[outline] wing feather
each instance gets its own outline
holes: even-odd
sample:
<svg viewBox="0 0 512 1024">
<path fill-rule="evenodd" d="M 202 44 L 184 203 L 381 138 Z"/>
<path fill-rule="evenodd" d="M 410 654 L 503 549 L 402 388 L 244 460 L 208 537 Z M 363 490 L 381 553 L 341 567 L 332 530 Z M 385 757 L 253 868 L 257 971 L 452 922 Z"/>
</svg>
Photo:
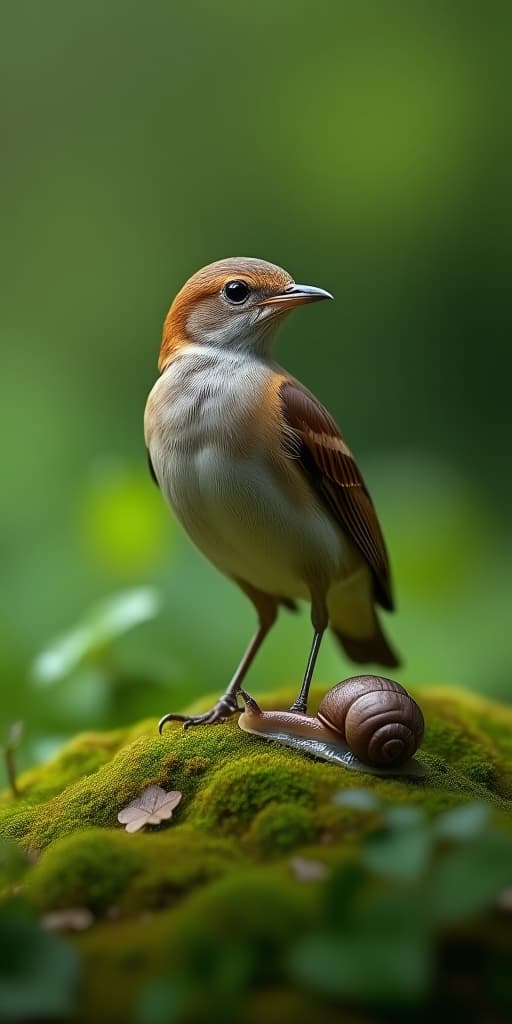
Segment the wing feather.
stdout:
<svg viewBox="0 0 512 1024">
<path fill-rule="evenodd" d="M 287 377 L 281 385 L 280 394 L 287 430 L 285 441 L 289 446 L 290 454 L 299 460 L 303 470 L 333 516 L 347 532 L 370 566 L 373 575 L 375 598 L 385 609 L 392 610 L 393 602 L 389 563 L 386 548 L 374 506 L 358 467 L 333 418 L 313 394 L 297 381 Z"/>
</svg>

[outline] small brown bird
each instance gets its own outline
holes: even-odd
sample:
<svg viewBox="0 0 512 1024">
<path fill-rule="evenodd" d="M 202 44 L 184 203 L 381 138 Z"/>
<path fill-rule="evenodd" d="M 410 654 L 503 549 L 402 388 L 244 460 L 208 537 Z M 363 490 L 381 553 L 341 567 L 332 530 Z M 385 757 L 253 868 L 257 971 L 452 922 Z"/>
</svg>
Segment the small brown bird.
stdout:
<svg viewBox="0 0 512 1024">
<path fill-rule="evenodd" d="M 194 274 L 176 296 L 165 321 L 158 365 L 161 375 L 149 395 L 145 412 L 145 436 L 151 471 L 166 500 L 197 547 L 223 573 L 237 583 L 255 607 L 260 624 L 224 694 L 208 713 L 192 716 L 168 714 L 160 721 L 181 720 L 187 725 L 217 723 L 240 709 L 237 696 L 250 665 L 275 620 L 280 604 L 293 609 L 297 598 L 310 600 L 314 635 L 305 673 L 293 710 L 306 713 L 309 688 L 323 633 L 329 625 L 351 660 L 393 666 L 399 664 L 381 629 L 374 605 L 393 610 L 388 558 L 375 510 L 357 465 L 332 417 L 315 396 L 271 359 L 276 329 L 294 307 L 333 297 L 323 289 L 296 284 L 286 271 L 263 260 L 240 257 L 217 261 Z"/>
</svg>

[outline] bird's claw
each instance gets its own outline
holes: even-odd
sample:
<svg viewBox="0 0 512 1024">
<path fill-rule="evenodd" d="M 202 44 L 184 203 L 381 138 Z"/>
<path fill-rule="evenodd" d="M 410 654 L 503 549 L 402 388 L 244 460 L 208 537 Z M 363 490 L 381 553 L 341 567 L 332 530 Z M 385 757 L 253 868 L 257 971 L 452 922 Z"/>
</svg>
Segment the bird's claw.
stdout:
<svg viewBox="0 0 512 1024">
<path fill-rule="evenodd" d="M 182 722 L 185 730 L 193 726 L 219 724 L 226 721 L 234 714 L 242 710 L 238 702 L 238 692 L 234 694 L 227 694 L 220 698 L 212 709 L 202 714 L 194 715 L 190 715 L 175 713 L 169 713 L 160 720 L 158 728 L 161 735 L 166 722 L 174 721 Z"/>
</svg>

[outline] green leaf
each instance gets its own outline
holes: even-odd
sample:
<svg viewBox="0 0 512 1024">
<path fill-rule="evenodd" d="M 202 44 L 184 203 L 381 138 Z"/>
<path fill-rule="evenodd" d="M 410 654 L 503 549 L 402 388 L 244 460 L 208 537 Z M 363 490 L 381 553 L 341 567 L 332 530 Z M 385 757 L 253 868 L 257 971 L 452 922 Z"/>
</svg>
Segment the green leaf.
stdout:
<svg viewBox="0 0 512 1024">
<path fill-rule="evenodd" d="M 409 883 L 417 880 L 424 876 L 429 862 L 433 845 L 432 831 L 423 824 L 418 827 L 403 828 L 398 831 L 389 831 L 380 833 L 370 839 L 362 854 L 362 862 L 372 873 L 387 879 Z"/>
<path fill-rule="evenodd" d="M 2 1019 L 10 1022 L 34 1020 L 56 1019 L 67 1016 L 73 1009 L 76 986 L 78 978 L 78 963 L 76 954 L 68 944 L 58 937 L 44 932 L 28 922 L 12 917 L 0 917 L 0 1011 Z"/>
<path fill-rule="evenodd" d="M 428 899 L 434 919 L 443 924 L 456 923 L 480 912 L 491 906 L 501 890 L 512 884 L 512 838 L 498 834 L 489 834 L 447 853 L 434 867 L 431 878 Z"/>
<path fill-rule="evenodd" d="M 422 808 L 412 805 L 408 805 L 400 806 L 390 806 L 384 813 L 384 819 L 387 826 L 391 829 L 408 829 L 422 826 L 426 821 L 426 816 L 425 812 Z"/>
<path fill-rule="evenodd" d="M 135 1019 L 138 1024 L 172 1024 L 183 1019 L 183 1015 L 186 1005 L 186 998 L 182 990 L 174 980 L 163 978 L 148 985 L 142 992 L 139 998 Z"/>
<path fill-rule="evenodd" d="M 437 819 L 434 825 L 435 835 L 441 840 L 461 841 L 468 840 L 482 834 L 487 827 L 491 813 L 490 805 L 482 801 L 471 801 L 442 814 Z"/>
<path fill-rule="evenodd" d="M 367 878 L 366 872 L 360 864 L 351 863 L 333 872 L 325 887 L 326 904 L 326 918 L 328 925 L 335 927 L 342 921 L 346 921 L 353 912 L 355 902 Z"/>
<path fill-rule="evenodd" d="M 135 627 L 153 618 L 158 614 L 160 602 L 156 590 L 150 587 L 141 587 L 122 592 L 110 597 L 99 604 L 73 629 L 59 638 L 49 647 L 37 656 L 32 667 L 32 678 L 38 685 L 45 686 L 54 684 L 75 670 L 89 655 L 106 646 Z"/>
<path fill-rule="evenodd" d="M 331 802 L 336 805 L 363 811 L 374 811 L 379 810 L 382 806 L 382 802 L 371 790 L 363 788 L 353 788 L 340 791 L 333 795 Z"/>
<path fill-rule="evenodd" d="M 295 981 L 329 997 L 348 999 L 362 1005 L 414 1003 L 422 999 L 428 991 L 432 972 L 432 953 L 431 934 L 419 894 L 413 898 L 410 894 L 395 891 L 376 894 L 369 904 L 363 905 L 347 926 L 335 932 L 325 932 L 309 936 L 300 942 L 293 951 L 290 960 L 290 970 Z"/>
</svg>

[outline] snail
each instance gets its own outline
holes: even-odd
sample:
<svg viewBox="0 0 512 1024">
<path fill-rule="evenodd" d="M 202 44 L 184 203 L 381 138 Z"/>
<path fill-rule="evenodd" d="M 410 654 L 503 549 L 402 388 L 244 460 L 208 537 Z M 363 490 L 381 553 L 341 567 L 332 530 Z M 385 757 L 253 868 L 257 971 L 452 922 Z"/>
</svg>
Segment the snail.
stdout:
<svg viewBox="0 0 512 1024">
<path fill-rule="evenodd" d="M 246 706 L 237 723 L 243 730 L 300 750 L 314 757 L 329 761 L 353 770 L 379 775 L 424 776 L 424 768 L 413 757 L 423 738 L 424 728 L 423 714 L 417 704 L 400 684 L 384 677 L 367 675 L 353 677 L 337 684 L 324 697 L 320 704 L 316 717 L 285 711 L 262 711 L 251 697 L 241 691 Z"/>
</svg>

